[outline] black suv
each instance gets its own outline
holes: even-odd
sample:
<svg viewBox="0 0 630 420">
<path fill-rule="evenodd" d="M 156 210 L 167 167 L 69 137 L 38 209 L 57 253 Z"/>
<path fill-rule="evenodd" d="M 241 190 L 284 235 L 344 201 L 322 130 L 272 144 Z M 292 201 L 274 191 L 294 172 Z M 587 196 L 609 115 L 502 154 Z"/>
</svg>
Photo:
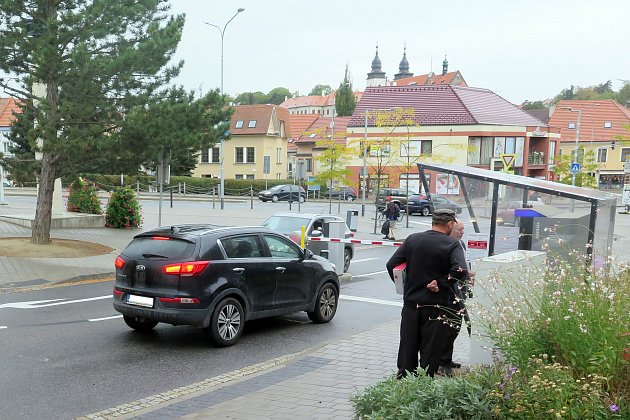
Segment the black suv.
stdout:
<svg viewBox="0 0 630 420">
<path fill-rule="evenodd" d="M 283 184 L 281 185 L 277 185 L 267 190 L 260 191 L 258 194 L 258 198 L 263 202 L 272 201 L 272 202 L 285 201 L 293 202 L 298 201 L 302 204 L 306 199 L 306 193 L 302 186 L 290 184 Z"/>
<path fill-rule="evenodd" d="M 151 330 L 160 322 L 176 325 L 189 325 L 203 328 L 206 335 L 219 346 L 229 346 L 235 344 L 241 336 L 245 321 L 304 310 L 313 322 L 326 323 L 332 320 L 336 312 L 340 287 L 334 268 L 327 260 L 299 247 L 287 237 L 262 227 L 220 227 L 209 225 L 179 225 L 160 228 L 136 235 L 115 260 L 116 276 L 113 293 L 115 310 L 122 313 L 126 325 L 142 333 Z"/>
</svg>

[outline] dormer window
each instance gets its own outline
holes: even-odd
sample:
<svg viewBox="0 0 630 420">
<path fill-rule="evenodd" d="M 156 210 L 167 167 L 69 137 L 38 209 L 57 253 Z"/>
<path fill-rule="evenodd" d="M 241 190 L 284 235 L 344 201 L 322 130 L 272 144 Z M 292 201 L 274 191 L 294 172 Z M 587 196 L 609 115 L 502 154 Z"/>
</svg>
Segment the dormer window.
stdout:
<svg viewBox="0 0 630 420">
<path fill-rule="evenodd" d="M 569 122 L 568 124 L 568 128 L 571 129 L 575 129 L 575 123 L 573 122 Z"/>
<path fill-rule="evenodd" d="M 604 122 L 604 128 L 612 128 L 612 122 Z"/>
<path fill-rule="evenodd" d="M 243 120 L 237 120 L 236 123 L 235 128 L 242 128 L 243 126 Z"/>
<path fill-rule="evenodd" d="M 250 120 L 248 126 L 248 128 L 255 128 L 256 126 L 256 122 L 258 121 L 254 120 Z"/>
</svg>

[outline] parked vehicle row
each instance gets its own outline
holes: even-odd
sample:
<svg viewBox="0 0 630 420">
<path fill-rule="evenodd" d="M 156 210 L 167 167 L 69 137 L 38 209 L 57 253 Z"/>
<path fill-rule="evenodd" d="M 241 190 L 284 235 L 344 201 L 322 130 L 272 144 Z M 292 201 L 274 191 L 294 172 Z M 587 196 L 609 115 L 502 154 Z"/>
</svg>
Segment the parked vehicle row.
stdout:
<svg viewBox="0 0 630 420">
<path fill-rule="evenodd" d="M 274 186 L 266 190 L 260 191 L 258 194 L 258 198 L 263 202 L 271 201 L 275 203 L 281 201 L 295 202 L 299 201 L 301 203 L 305 202 L 306 198 L 306 192 L 301 186 L 292 184 L 283 184 Z"/>
</svg>

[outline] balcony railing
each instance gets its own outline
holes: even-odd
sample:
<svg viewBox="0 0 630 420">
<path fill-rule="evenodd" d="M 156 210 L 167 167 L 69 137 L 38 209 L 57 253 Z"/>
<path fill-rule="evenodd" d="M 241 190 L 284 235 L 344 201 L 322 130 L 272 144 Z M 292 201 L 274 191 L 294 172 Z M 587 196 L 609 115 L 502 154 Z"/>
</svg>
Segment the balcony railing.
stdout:
<svg viewBox="0 0 630 420">
<path fill-rule="evenodd" d="M 544 153 L 542 152 L 534 152 L 528 155 L 528 164 L 531 165 L 543 165 L 545 164 L 545 160 Z"/>
</svg>

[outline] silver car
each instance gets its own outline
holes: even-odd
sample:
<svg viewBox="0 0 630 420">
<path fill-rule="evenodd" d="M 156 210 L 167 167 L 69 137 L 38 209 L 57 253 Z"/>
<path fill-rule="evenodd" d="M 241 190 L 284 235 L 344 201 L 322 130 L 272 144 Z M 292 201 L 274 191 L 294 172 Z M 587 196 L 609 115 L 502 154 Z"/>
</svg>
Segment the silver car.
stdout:
<svg viewBox="0 0 630 420">
<path fill-rule="evenodd" d="M 300 213 L 281 212 L 283 213 L 276 213 L 267 219 L 262 225 L 272 230 L 287 236 L 298 244 L 300 243 L 301 227 L 306 226 L 306 237 L 322 235 L 316 231 L 322 231 L 325 222 L 333 220 L 346 222 L 342 218 L 332 215 Z M 323 255 L 322 251 L 327 251 L 329 242 L 317 241 L 307 241 L 306 248 L 310 250 L 316 255 Z M 354 254 L 354 244 L 350 243 L 344 243 L 344 264 L 343 271 L 346 272 L 349 268 L 351 260 Z M 345 229 L 345 238 L 348 239 L 354 236 L 346 224 Z"/>
</svg>

